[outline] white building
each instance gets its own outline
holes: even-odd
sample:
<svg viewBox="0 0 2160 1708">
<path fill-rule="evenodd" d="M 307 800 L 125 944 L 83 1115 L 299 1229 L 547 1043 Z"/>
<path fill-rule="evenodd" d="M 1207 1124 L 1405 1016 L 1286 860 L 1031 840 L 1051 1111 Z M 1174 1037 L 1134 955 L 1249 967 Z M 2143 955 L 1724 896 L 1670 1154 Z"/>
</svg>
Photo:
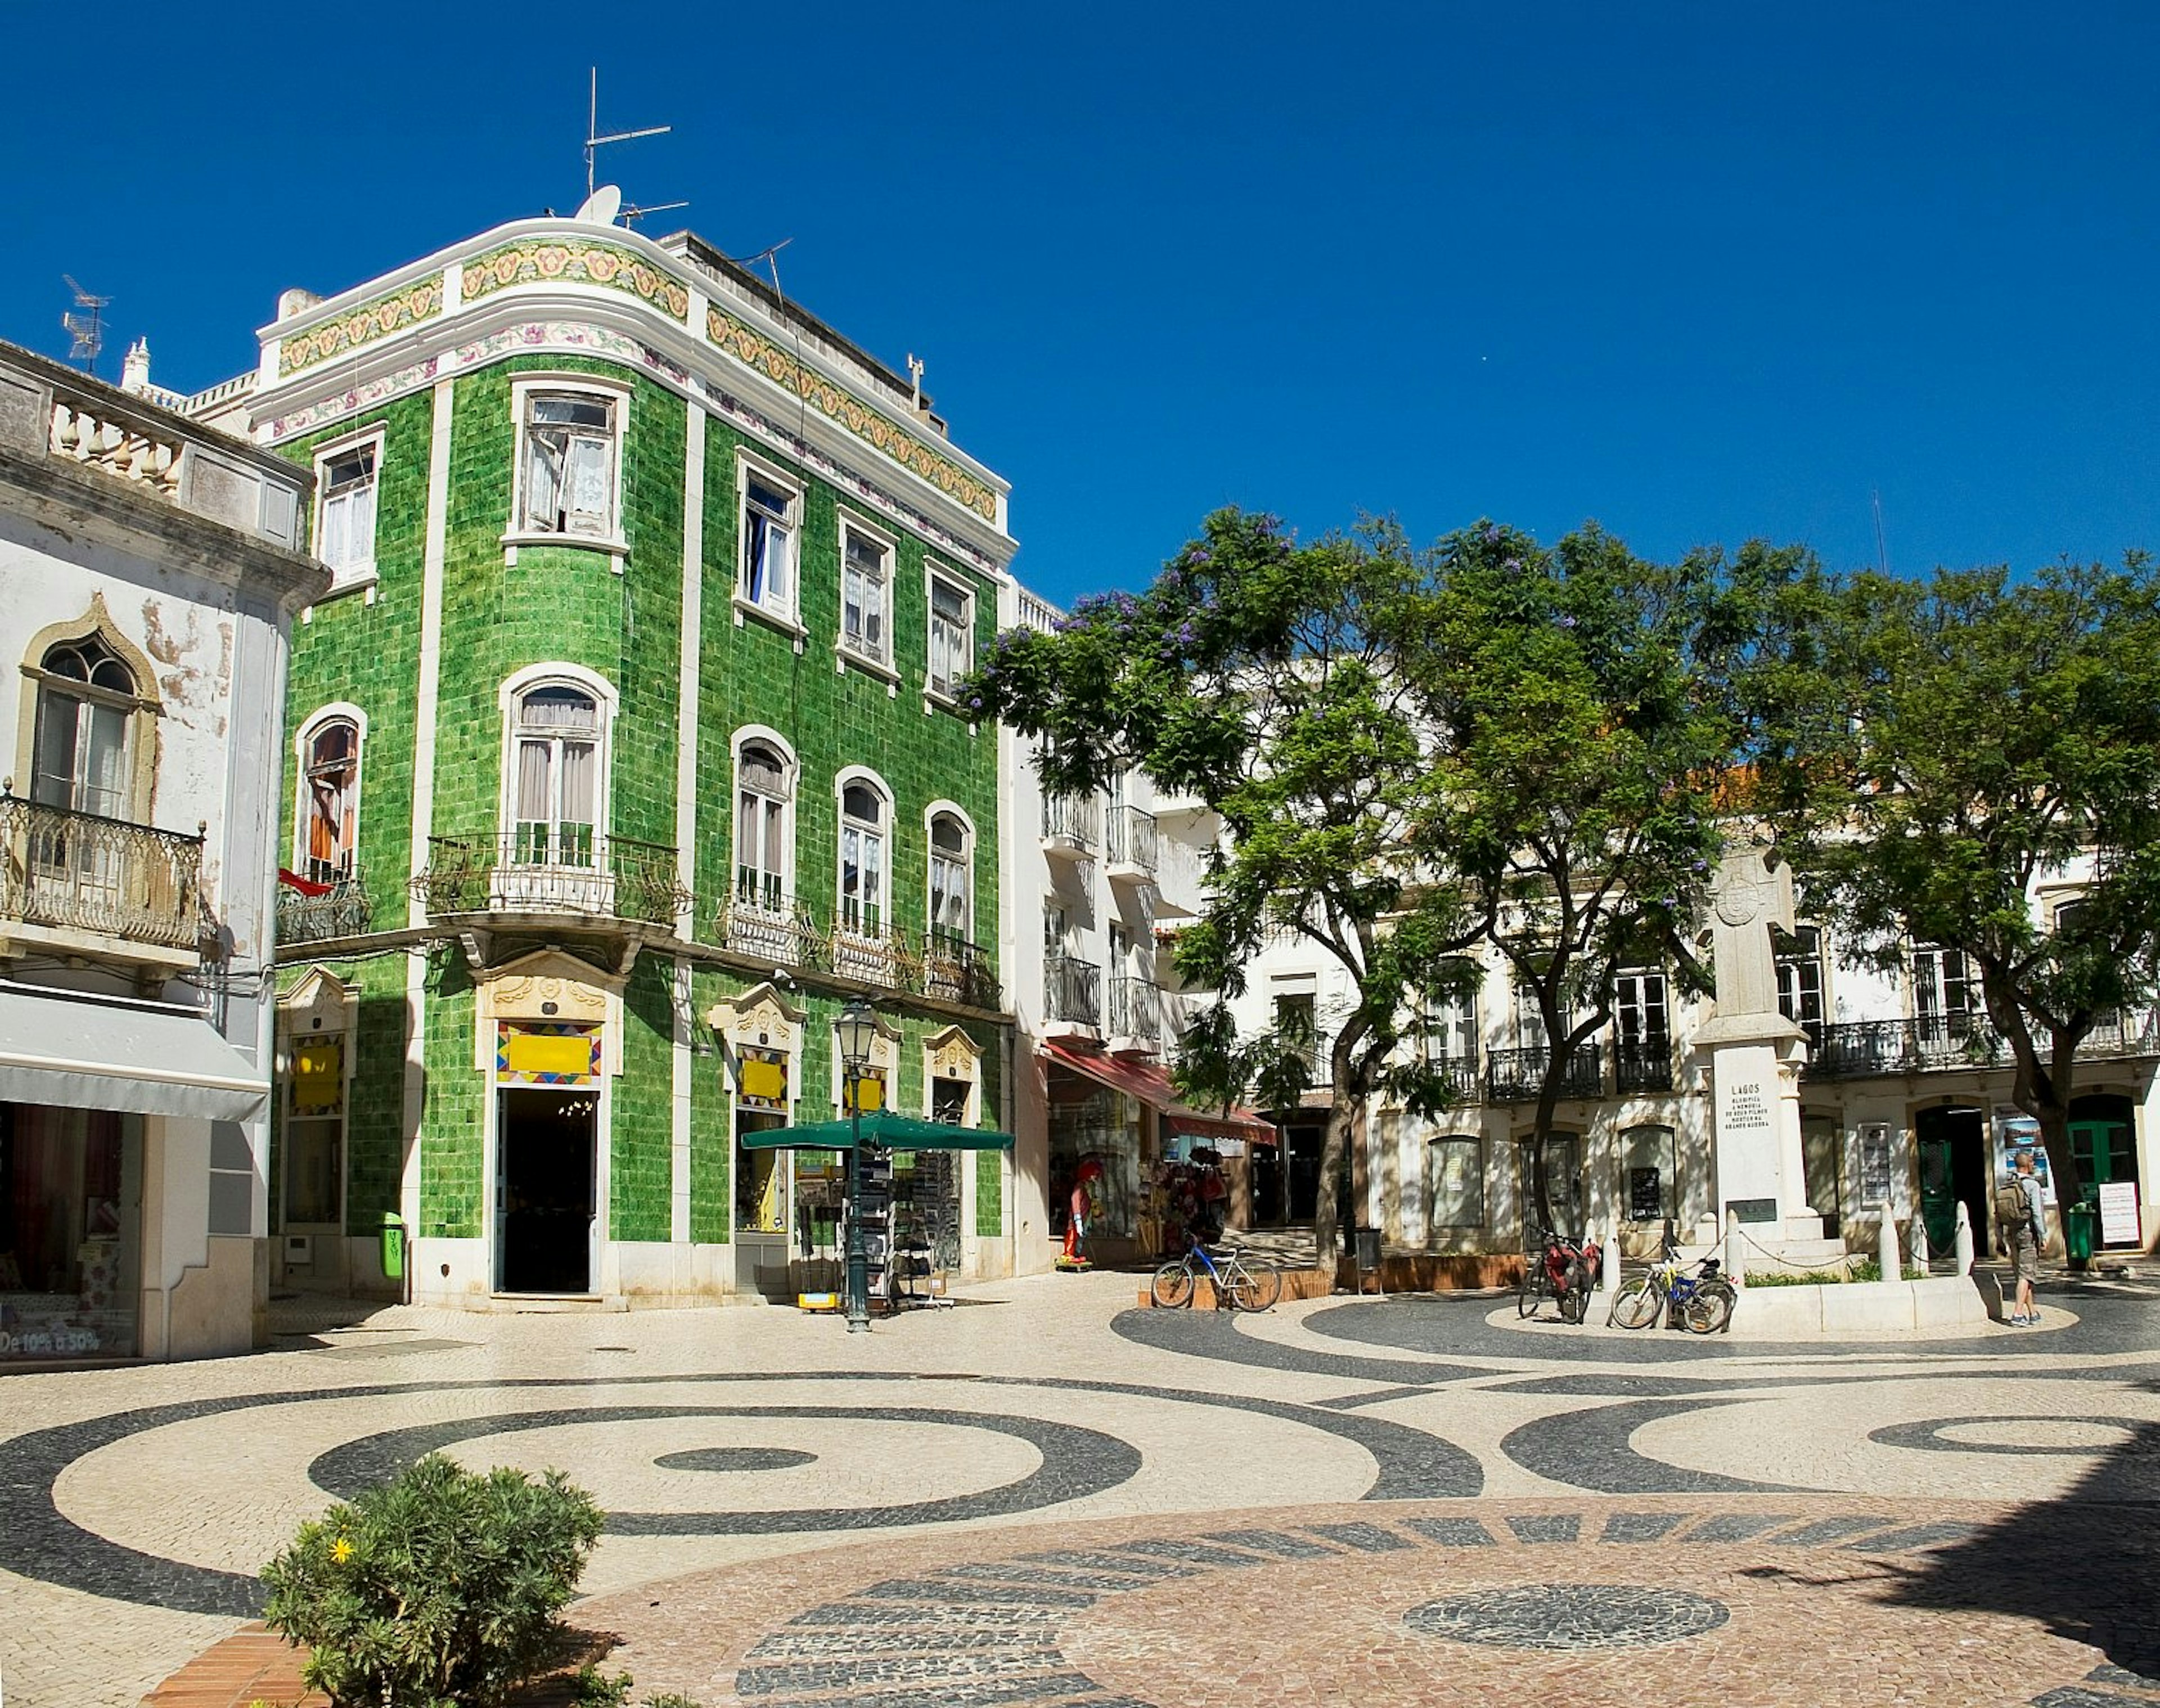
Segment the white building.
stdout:
<svg viewBox="0 0 2160 1708">
<path fill-rule="evenodd" d="M 278 740 L 292 613 L 328 588 L 328 574 L 295 550 L 309 475 L 174 413 L 11 345 L 0 345 L 0 596 L 17 691 L 0 699 L 0 1360 L 190 1357 L 241 1350 L 261 1340 L 268 1274 L 267 1179 Z"/>
<path fill-rule="evenodd" d="M 1983 1250 L 1990 1231 L 1989 1194 L 2011 1144 L 2033 1127 L 2011 1104 L 2011 1054 L 1988 1026 L 1976 978 L 1952 951 L 1911 945 L 1894 976 L 1869 968 L 1805 917 L 1773 940 L 1778 1007 L 1804 1033 L 1778 1069 L 1778 1098 L 1797 1108 L 1808 1205 L 1830 1238 L 1872 1253 L 1884 1203 L 1908 1239 L 1916 1213 L 1934 1251 L 1947 1250 L 1963 1203 Z M 1460 1102 L 1446 1116 L 1424 1120 L 1380 1102 L 1366 1112 L 1364 1140 L 1352 1155 L 1355 1216 L 1395 1252 L 1425 1254 L 1433 1277 L 1462 1283 L 1497 1275 L 1494 1259 L 1522 1251 L 1535 1217 L 1529 1161 L 1540 1082 L 1550 1054 L 1533 999 L 1518 994 L 1503 961 L 1490 955 L 1476 999 L 1426 1017 L 1421 1048 L 1448 1072 Z M 1714 999 L 1684 994 L 1671 968 L 1643 965 L 1617 976 L 1612 1022 L 1576 1053 L 1547 1148 L 1549 1196 L 1562 1233 L 1617 1231 L 1631 1256 L 1650 1251 L 1667 1217 L 1688 1238 L 1708 1238 L 1737 1206 L 1746 1232 L 1757 1200 L 1718 1176 L 1709 1056 L 1701 1033 L 1718 1013 Z M 2123 1014 L 2095 1031 L 2080 1051 L 2072 1140 L 2089 1187 L 2111 1182 L 2120 1209 L 2127 1183 L 2139 1197 L 2136 1225 L 2116 1220 L 2117 1249 L 2150 1248 L 2160 1228 L 2142 1185 L 2160 1165 L 2160 1015 Z M 1264 951 L 1235 1009 L 1242 1032 L 1264 1031 L 1295 1005 L 1311 1007 L 1325 1062 L 1327 1041 L 1351 1005 L 1343 969 L 1312 947 L 1286 938 Z M 1288 1203 L 1258 1202 L 1259 1219 L 1310 1217 L 1313 1169 L 1330 1098 L 1322 1088 L 1298 1111 L 1279 1111 L 1291 1181 Z M 2076 900 L 2075 875 L 2036 888 L 2032 904 L 2043 921 Z"/>
<path fill-rule="evenodd" d="M 1265 1121 L 1192 1108 L 1176 1097 L 1168 1072 L 1192 999 L 1179 987 L 1167 944 L 1178 923 L 1202 910 L 1205 853 L 1218 834 L 1215 816 L 1192 798 L 1165 797 L 1143 773 L 1130 772 L 1106 791 L 1085 796 L 1045 794 L 1036 772 L 1034 744 L 1001 726 L 1000 768 L 1005 802 L 1001 868 L 1006 906 L 1000 954 L 1019 1049 L 1014 1085 L 1016 1264 L 1023 1272 L 1050 1268 L 1064 1249 L 1076 1183 L 1089 1202 L 1084 1254 L 1095 1260 L 1125 1261 L 1176 1249 L 1192 1214 L 1243 1217 L 1253 1160 L 1271 1155 L 1277 1135 Z M 1000 625 L 1052 630 L 1060 614 L 1017 585 Z"/>
</svg>

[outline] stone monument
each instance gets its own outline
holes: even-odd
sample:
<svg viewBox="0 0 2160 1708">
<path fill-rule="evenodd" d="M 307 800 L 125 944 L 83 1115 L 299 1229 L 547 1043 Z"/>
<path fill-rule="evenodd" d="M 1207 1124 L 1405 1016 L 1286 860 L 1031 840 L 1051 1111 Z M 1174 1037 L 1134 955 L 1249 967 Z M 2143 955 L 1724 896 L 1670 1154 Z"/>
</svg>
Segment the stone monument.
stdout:
<svg viewBox="0 0 2160 1708">
<path fill-rule="evenodd" d="M 1820 1263 L 1842 1252 L 1842 1242 L 1824 1239 L 1822 1216 L 1808 1203 L 1803 1158 L 1798 1077 L 1809 1046 L 1804 1029 L 1778 1011 L 1773 924 L 1789 932 L 1794 925 L 1789 868 L 1771 863 L 1763 847 L 1750 839 L 1728 848 L 1712 883 L 1710 899 L 1716 999 L 1714 1017 L 1697 1033 L 1694 1047 L 1706 1056 L 1713 1094 L 1712 1154 L 1719 1225 L 1736 1219 L 1753 1245 L 1794 1263 Z"/>
</svg>

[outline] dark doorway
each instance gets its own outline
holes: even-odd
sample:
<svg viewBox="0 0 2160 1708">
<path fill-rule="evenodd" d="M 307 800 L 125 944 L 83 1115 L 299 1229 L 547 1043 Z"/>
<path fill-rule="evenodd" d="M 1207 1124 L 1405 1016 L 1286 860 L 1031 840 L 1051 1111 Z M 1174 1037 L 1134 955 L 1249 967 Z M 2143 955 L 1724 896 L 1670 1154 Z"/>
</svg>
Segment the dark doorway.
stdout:
<svg viewBox="0 0 2160 1708">
<path fill-rule="evenodd" d="M 1321 1156 L 1325 1138 L 1324 1121 L 1298 1120 L 1285 1124 L 1283 1129 L 1287 1210 L 1286 1220 L 1291 1223 L 1308 1223 L 1315 1220 L 1320 1181 Z"/>
<path fill-rule="evenodd" d="M 1981 1110 L 1966 1106 L 1921 1109 L 1915 1118 L 1915 1141 L 1919 1176 L 1920 1210 L 1931 1252 L 1948 1254 L 1955 1243 L 1957 1203 L 1965 1204 L 1976 1245 L 1984 1239 L 1988 1221 L 1989 1171 L 1985 1121 Z"/>
<path fill-rule="evenodd" d="M 597 1099 L 593 1094 L 520 1088 L 501 1090 L 497 1140 L 500 1290 L 506 1293 L 587 1295 L 592 1290 L 592 1250 L 595 1199 Z"/>
</svg>

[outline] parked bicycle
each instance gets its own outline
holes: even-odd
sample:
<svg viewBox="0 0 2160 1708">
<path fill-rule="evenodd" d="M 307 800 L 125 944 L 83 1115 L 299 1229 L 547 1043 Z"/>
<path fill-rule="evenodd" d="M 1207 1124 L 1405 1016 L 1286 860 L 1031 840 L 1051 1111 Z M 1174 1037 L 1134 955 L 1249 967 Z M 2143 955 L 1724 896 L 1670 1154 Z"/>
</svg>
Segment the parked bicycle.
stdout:
<svg viewBox="0 0 2160 1708">
<path fill-rule="evenodd" d="M 1196 1239 L 1183 1257 L 1162 1264 L 1150 1279 L 1150 1297 L 1155 1306 L 1181 1308 L 1191 1305 L 1197 1281 L 1204 1276 L 1212 1282 L 1217 1309 L 1227 1305 L 1238 1311 L 1259 1311 L 1270 1308 L 1279 1299 L 1283 1284 L 1280 1272 L 1266 1264 L 1249 1262 L 1242 1252 L 1232 1248 L 1219 1255 L 1210 1253 L 1204 1243 Z"/>
<path fill-rule="evenodd" d="M 1595 1286 L 1602 1259 L 1601 1249 L 1595 1241 L 1574 1242 L 1551 1230 L 1542 1231 L 1540 1250 L 1526 1254 L 1518 1299 L 1519 1316 L 1531 1318 L 1547 1298 L 1554 1301 L 1563 1321 L 1579 1325 L 1586 1316 L 1590 1293 Z"/>
<path fill-rule="evenodd" d="M 1676 1247 L 1669 1238 L 1661 1241 L 1659 1259 L 1647 1273 L 1628 1279 L 1615 1293 L 1607 1323 L 1626 1329 L 1639 1329 L 1661 1321 L 1704 1336 L 1726 1328 L 1738 1296 L 1732 1282 L 1721 1274 L 1721 1264 L 1716 1257 L 1706 1258 L 1685 1271 Z"/>
</svg>

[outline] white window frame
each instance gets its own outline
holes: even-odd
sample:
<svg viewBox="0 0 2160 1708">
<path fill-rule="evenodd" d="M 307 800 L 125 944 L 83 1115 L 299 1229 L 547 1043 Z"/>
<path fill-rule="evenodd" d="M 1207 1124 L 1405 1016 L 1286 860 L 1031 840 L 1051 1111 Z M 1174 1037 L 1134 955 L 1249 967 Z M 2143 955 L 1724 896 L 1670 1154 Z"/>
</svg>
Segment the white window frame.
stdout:
<svg viewBox="0 0 2160 1708">
<path fill-rule="evenodd" d="M 631 391 L 630 385 L 590 374 L 532 372 L 512 376 L 511 410 L 514 428 L 513 479 L 509 524 L 501 537 L 506 566 L 515 564 L 521 545 L 560 546 L 606 553 L 613 572 L 622 574 L 629 548 L 623 533 L 625 456 Z M 610 410 L 610 510 L 604 529 L 595 533 L 532 528 L 526 515 L 531 407 L 538 398 L 555 397 L 605 403 Z"/>
<path fill-rule="evenodd" d="M 885 679 L 890 693 L 897 693 L 898 676 L 893 664 L 897 540 L 892 534 L 867 523 L 845 508 L 839 510 L 839 601 L 835 637 L 836 669 L 844 671 L 852 663 Z M 846 630 L 849 541 L 857 536 L 877 547 L 883 555 L 883 601 L 881 650 L 874 651 L 850 641 Z"/>
<path fill-rule="evenodd" d="M 742 898 L 740 886 L 745 864 L 741 836 L 743 799 L 746 792 L 755 792 L 763 802 L 778 802 L 781 831 L 780 870 L 767 875 L 759 867 L 761 876 L 778 880 L 782 906 L 792 906 L 795 900 L 797 813 L 801 775 L 798 760 L 791 745 L 772 729 L 764 726 L 745 726 L 737 731 L 733 740 L 730 771 L 733 781 L 731 837 L 732 869 L 729 879 L 730 894 L 739 899 L 749 899 L 759 906 L 766 905 L 764 896 Z M 777 797 L 745 789 L 741 766 L 745 749 L 755 745 L 769 748 L 781 760 L 782 793 Z"/>
<path fill-rule="evenodd" d="M 1622 969 L 1615 976 L 1613 999 L 1613 1031 L 1616 1046 L 1669 1051 L 1672 1036 L 1669 982 L 1664 969 L 1654 967 L 1637 967 Z"/>
<path fill-rule="evenodd" d="M 957 690 L 959 681 L 974 669 L 975 594 L 973 587 L 958 574 L 933 563 L 926 562 L 924 579 L 926 652 L 925 694 L 929 702 L 958 710 Z M 936 594 L 941 585 L 958 594 L 961 603 L 960 633 L 964 636 L 964 661 L 941 688 L 938 677 L 938 642 L 941 621 L 937 610 Z"/>
<path fill-rule="evenodd" d="M 736 520 L 733 592 L 735 625 L 740 627 L 749 617 L 782 629 L 797 640 L 797 651 L 805 631 L 801 620 L 802 538 L 806 495 L 804 482 L 775 463 L 739 450 L 736 465 Z M 784 598 L 775 600 L 754 599 L 746 589 L 747 552 L 752 510 L 749 485 L 753 478 L 768 487 L 785 492 L 788 498 L 787 525 L 789 530 L 786 569 L 787 589 Z"/>
<path fill-rule="evenodd" d="M 506 851 L 512 848 L 517 825 L 519 705 L 525 694 L 552 685 L 572 688 L 591 696 L 597 709 L 592 833 L 595 867 L 604 866 L 604 849 L 611 828 L 611 784 L 613 731 L 620 703 L 615 689 L 606 679 L 584 667 L 558 661 L 532 665 L 506 679 L 498 693 L 502 731 L 498 817 L 499 845 Z"/>
<path fill-rule="evenodd" d="M 316 481 L 313 533 L 316 557 L 331 569 L 334 580 L 326 597 L 363 588 L 372 589 L 378 580 L 377 559 L 384 448 L 387 436 L 386 424 L 378 423 L 318 444 L 312 455 Z M 330 505 L 330 465 L 360 453 L 372 456 L 367 544 L 364 556 L 356 555 L 343 563 L 332 563 L 323 550 Z"/>
<path fill-rule="evenodd" d="M 309 750 L 325 726 L 341 720 L 355 726 L 356 740 L 351 789 L 353 825 L 350 848 L 345 851 L 350 870 L 343 882 L 357 875 L 357 857 L 363 802 L 368 722 L 365 711 L 350 703 L 337 702 L 319 708 L 302 726 L 294 737 L 295 810 L 290 871 L 308 877 L 309 830 L 313 818 L 309 778 Z"/>
<path fill-rule="evenodd" d="M 855 766 L 843 771 L 835 780 L 833 797 L 838 831 L 835 840 L 834 896 L 834 927 L 866 937 L 889 936 L 892 924 L 890 898 L 894 846 L 895 793 L 881 776 L 865 767 Z M 847 916 L 846 854 L 850 828 L 867 822 L 850 819 L 846 811 L 846 797 L 850 787 L 865 787 L 880 799 L 883 809 L 875 829 L 880 843 L 876 894 L 857 898 L 862 910 L 853 921 Z M 874 922 L 866 910 L 874 906 L 876 911 Z"/>
<path fill-rule="evenodd" d="M 926 935 L 935 933 L 941 927 L 935 908 L 935 870 L 942 857 L 933 842 L 934 828 L 939 818 L 950 818 L 959 827 L 963 847 L 958 861 L 962 874 L 964 918 L 958 933 L 959 942 L 974 942 L 975 909 L 974 866 L 978 838 L 972 818 L 954 802 L 942 800 L 933 802 L 924 812 Z"/>
</svg>

